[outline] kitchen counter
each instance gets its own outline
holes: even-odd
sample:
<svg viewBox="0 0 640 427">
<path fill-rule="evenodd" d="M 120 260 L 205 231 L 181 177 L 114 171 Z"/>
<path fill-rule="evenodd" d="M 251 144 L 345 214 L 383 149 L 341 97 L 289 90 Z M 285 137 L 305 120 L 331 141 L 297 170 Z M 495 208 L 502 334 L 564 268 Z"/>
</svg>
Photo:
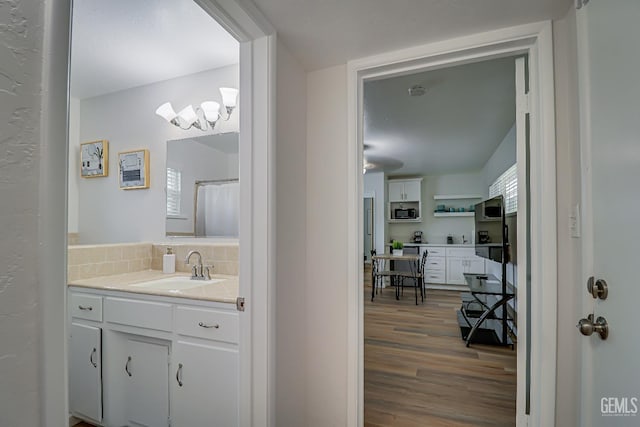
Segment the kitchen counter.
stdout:
<svg viewBox="0 0 640 427">
<path fill-rule="evenodd" d="M 139 283 L 172 277 L 190 277 L 190 273 L 183 273 L 165 274 L 161 271 L 155 270 L 145 270 L 136 272 L 97 277 L 89 279 L 77 279 L 69 281 L 68 286 L 126 292 L 142 294 L 173 297 L 235 304 L 238 293 L 238 276 L 212 274 L 211 279 L 223 279 L 223 281 L 183 290 L 164 290 L 136 287 L 130 286 Z"/>
</svg>

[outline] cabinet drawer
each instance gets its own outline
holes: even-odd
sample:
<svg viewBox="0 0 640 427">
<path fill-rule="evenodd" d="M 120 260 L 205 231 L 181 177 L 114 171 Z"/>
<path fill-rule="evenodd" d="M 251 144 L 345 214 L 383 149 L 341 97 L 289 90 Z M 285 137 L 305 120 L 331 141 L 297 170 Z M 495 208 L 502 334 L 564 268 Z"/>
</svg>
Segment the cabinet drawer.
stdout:
<svg viewBox="0 0 640 427">
<path fill-rule="evenodd" d="M 425 270 L 430 271 L 438 271 L 443 270 L 444 272 L 445 264 L 445 258 L 440 257 L 436 257 L 432 258 L 428 255 L 425 265 Z"/>
<path fill-rule="evenodd" d="M 449 257 L 475 257 L 475 250 L 474 246 L 469 248 L 446 248 L 446 256 Z"/>
<path fill-rule="evenodd" d="M 178 334 L 232 343 L 237 343 L 239 338 L 239 321 L 237 313 L 233 313 L 210 309 L 181 306 L 176 307 L 176 331 Z"/>
<path fill-rule="evenodd" d="M 102 307 L 102 297 L 94 295 L 75 293 L 71 293 L 69 302 L 70 306 L 69 309 L 73 318 L 83 319 L 101 322 L 103 318 Z"/>
<path fill-rule="evenodd" d="M 428 283 L 437 283 L 442 284 L 446 283 L 445 271 L 439 272 L 434 272 L 426 271 L 425 274 L 425 282 Z"/>
<path fill-rule="evenodd" d="M 107 297 L 105 300 L 105 319 L 107 322 L 171 332 L 172 328 L 172 304 L 136 300 L 121 298 Z"/>
<path fill-rule="evenodd" d="M 426 248 L 428 252 L 428 258 L 433 257 L 444 257 L 446 254 L 445 248 L 441 247 L 426 247 Z"/>
</svg>

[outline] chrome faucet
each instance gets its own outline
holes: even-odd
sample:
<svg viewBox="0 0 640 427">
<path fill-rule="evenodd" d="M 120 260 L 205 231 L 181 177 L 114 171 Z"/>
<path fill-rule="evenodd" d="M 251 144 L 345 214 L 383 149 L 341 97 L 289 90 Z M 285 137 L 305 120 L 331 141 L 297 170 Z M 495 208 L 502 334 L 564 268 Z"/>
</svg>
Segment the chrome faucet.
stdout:
<svg viewBox="0 0 640 427">
<path fill-rule="evenodd" d="M 195 250 L 191 250 L 187 255 L 185 260 L 185 264 L 189 264 L 190 258 L 194 254 L 198 256 L 198 263 L 192 267 L 192 273 L 191 280 L 211 280 L 210 273 L 210 266 L 203 266 L 201 254 Z"/>
</svg>

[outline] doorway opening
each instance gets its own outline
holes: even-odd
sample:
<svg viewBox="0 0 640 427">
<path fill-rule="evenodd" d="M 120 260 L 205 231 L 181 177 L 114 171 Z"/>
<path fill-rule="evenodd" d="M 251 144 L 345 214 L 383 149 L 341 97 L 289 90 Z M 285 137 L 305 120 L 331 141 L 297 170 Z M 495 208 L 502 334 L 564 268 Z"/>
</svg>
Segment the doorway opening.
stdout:
<svg viewBox="0 0 640 427">
<path fill-rule="evenodd" d="M 358 285 L 349 292 L 350 316 L 349 321 L 350 343 L 350 361 L 349 394 L 354 413 L 353 423 L 364 423 L 364 279 L 362 266 L 361 227 L 362 174 L 364 135 L 367 119 L 364 115 L 364 89 L 366 82 L 428 70 L 433 70 L 513 56 L 529 56 L 528 67 L 522 66 L 522 76 L 528 70 L 529 89 L 528 94 L 522 81 L 520 93 L 527 95 L 516 102 L 518 110 L 528 112 L 529 118 L 524 127 L 517 125 L 518 141 L 526 141 L 526 135 L 520 130 L 529 129 L 529 151 L 518 145 L 517 164 L 526 164 L 528 169 L 518 168 L 519 182 L 526 182 L 525 171 L 529 171 L 527 199 L 518 198 L 518 209 L 532 214 L 517 223 L 518 237 L 527 236 L 531 239 L 519 239 L 517 243 L 517 264 L 519 270 L 531 273 L 517 276 L 518 345 L 516 352 L 517 364 L 516 425 L 535 424 L 553 424 L 555 408 L 556 313 L 557 309 L 556 292 L 557 285 L 555 171 L 555 133 L 553 83 L 553 55 L 550 23 L 543 22 L 431 44 L 354 61 L 349 64 L 349 113 L 350 145 L 349 158 L 350 196 L 359 201 L 350 205 L 350 224 L 349 231 L 354 243 L 350 246 L 349 267 L 349 278 Z M 411 209 L 418 210 L 421 206 L 402 207 L 401 216 L 412 218 Z M 528 358 L 526 348 L 546 350 L 532 352 Z M 528 382 L 525 376 L 528 372 L 535 381 Z M 526 398 L 534 395 L 529 405 Z M 526 286 L 528 280 L 536 286 Z M 526 115 L 517 114 L 520 120 Z"/>
<path fill-rule="evenodd" d="M 377 180 L 384 182 L 386 212 L 380 253 L 390 253 L 392 241 L 402 247 L 403 258 L 415 253 L 415 261 L 378 257 L 371 277 L 365 269 L 365 283 L 375 283 L 380 289 L 364 286 L 364 424 L 384 424 L 390 420 L 427 424 L 471 422 L 513 426 L 516 417 L 517 341 L 517 259 L 516 246 L 516 217 L 526 213 L 517 209 L 518 197 L 526 198 L 526 182 L 518 183 L 517 168 L 526 169 L 526 164 L 517 164 L 517 127 L 525 122 L 516 123 L 516 58 L 511 56 L 365 81 L 363 92 L 364 133 L 363 158 L 368 167 L 363 178 L 365 190 Z M 505 210 L 487 221 L 489 209 Z M 366 196 L 363 219 L 367 233 L 368 213 Z M 476 289 L 477 282 L 496 289 Z M 410 288 L 417 285 L 421 287 L 420 296 Z M 414 270 L 417 278 L 408 277 L 407 272 Z M 502 227 L 510 231 L 504 237 L 500 231 Z M 391 285 L 402 289 L 385 289 Z"/>
<path fill-rule="evenodd" d="M 364 249 L 364 260 L 365 264 L 371 264 L 371 258 L 375 245 L 375 216 L 374 212 L 375 206 L 375 198 L 372 196 L 365 195 L 363 203 L 363 210 L 364 214 L 363 223 L 364 227 L 363 231 L 364 239 L 363 243 Z"/>
</svg>

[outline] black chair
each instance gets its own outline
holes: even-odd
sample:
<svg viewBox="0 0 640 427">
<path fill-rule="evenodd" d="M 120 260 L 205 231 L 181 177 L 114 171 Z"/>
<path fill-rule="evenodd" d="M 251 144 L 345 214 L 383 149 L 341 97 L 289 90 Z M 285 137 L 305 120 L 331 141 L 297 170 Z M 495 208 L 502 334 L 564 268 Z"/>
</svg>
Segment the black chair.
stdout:
<svg viewBox="0 0 640 427">
<path fill-rule="evenodd" d="M 425 276 L 424 271 L 428 254 L 428 250 L 425 250 L 420 260 L 419 264 L 415 270 L 415 272 L 412 266 L 408 271 L 401 271 L 395 272 L 400 281 L 400 285 L 403 292 L 404 286 L 404 281 L 408 279 L 413 281 L 413 285 L 415 296 L 415 301 L 417 306 L 418 302 L 418 289 L 420 289 L 421 302 L 424 302 L 425 292 L 426 291 L 424 278 Z"/>
</svg>

